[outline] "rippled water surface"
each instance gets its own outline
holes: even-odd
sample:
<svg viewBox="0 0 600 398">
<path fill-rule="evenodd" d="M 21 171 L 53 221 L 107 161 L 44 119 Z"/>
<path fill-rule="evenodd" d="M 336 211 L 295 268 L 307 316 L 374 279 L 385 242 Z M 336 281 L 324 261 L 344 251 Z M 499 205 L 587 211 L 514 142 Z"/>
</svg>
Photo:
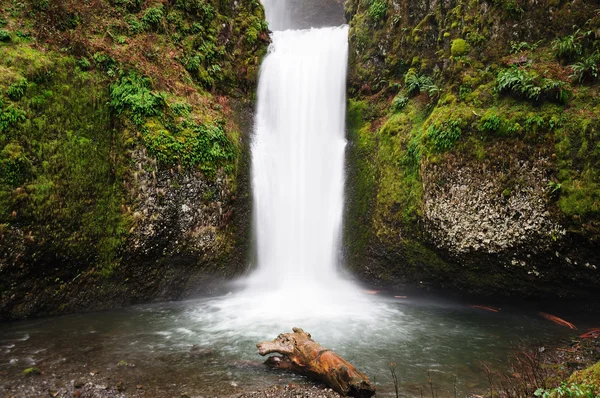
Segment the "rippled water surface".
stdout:
<svg viewBox="0 0 600 398">
<path fill-rule="evenodd" d="M 443 392 L 451 390 L 455 375 L 460 393 L 485 389 L 485 378 L 478 365 L 481 360 L 502 367 L 513 347 L 518 343 L 554 342 L 573 333 L 538 316 L 534 313 L 505 309 L 497 313 L 474 308 L 466 304 L 410 298 L 399 298 L 382 293 L 364 299 L 370 301 L 372 314 L 350 314 L 346 316 L 312 317 L 308 314 L 298 317 L 279 320 L 256 313 L 242 311 L 254 300 L 276 300 L 276 297 L 234 295 L 183 302 L 141 306 L 115 311 L 0 324 L 0 378 L 20 377 L 24 368 L 35 365 L 41 367 L 45 373 L 67 373 L 83 369 L 92 372 L 116 367 L 120 361 L 135 364 L 135 368 L 122 367 L 124 372 L 159 392 L 181 384 L 203 394 L 228 394 L 276 383 L 302 382 L 303 378 L 265 368 L 255 346 L 257 342 L 272 339 L 296 326 L 310 332 L 315 340 L 345 357 L 378 383 L 379 395 L 393 394 L 387 363 L 392 361 L 398 363 L 397 372 L 404 390 L 417 394 L 419 386 L 428 384 L 426 372 L 430 370 L 436 386 Z M 192 344 L 201 347 L 191 351 Z"/>
</svg>

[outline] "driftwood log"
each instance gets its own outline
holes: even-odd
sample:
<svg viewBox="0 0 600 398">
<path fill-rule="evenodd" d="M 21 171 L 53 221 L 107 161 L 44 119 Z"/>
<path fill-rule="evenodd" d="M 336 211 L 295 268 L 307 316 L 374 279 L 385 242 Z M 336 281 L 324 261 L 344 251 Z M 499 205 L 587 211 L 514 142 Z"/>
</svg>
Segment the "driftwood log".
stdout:
<svg viewBox="0 0 600 398">
<path fill-rule="evenodd" d="M 312 339 L 310 334 L 299 328 L 293 328 L 293 333 L 280 334 L 275 340 L 256 344 L 261 356 L 277 352 L 283 356 L 270 356 L 265 363 L 276 368 L 290 370 L 320 381 L 342 395 L 363 398 L 369 398 L 375 394 L 375 388 L 370 382 L 367 376 L 362 373 L 340 356 L 329 350 L 324 348 Z"/>
</svg>

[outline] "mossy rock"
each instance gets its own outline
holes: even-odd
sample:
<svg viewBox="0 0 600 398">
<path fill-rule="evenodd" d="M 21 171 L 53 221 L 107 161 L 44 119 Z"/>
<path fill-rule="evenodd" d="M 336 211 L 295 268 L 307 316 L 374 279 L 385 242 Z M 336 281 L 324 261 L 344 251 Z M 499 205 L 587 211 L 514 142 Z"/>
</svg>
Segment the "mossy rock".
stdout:
<svg viewBox="0 0 600 398">
<path fill-rule="evenodd" d="M 470 47 L 468 43 L 463 39 L 455 39 L 452 41 L 451 48 L 451 53 L 454 57 L 467 55 L 466 54 L 470 52 Z"/>
<path fill-rule="evenodd" d="M 568 379 L 569 383 L 574 383 L 582 385 L 600 386 L 600 362 L 587 368 L 573 373 Z"/>
</svg>

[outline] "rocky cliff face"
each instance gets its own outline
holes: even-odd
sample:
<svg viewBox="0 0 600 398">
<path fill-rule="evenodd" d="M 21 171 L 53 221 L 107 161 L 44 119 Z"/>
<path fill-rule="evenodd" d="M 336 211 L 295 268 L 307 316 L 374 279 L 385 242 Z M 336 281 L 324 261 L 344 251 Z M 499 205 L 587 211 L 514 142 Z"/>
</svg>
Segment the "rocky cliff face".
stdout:
<svg viewBox="0 0 600 398">
<path fill-rule="evenodd" d="M 351 0 L 346 3 L 346 16 L 350 24 L 351 59 L 349 116 L 350 162 L 346 244 L 348 260 L 360 275 L 382 284 L 406 283 L 454 289 L 485 295 L 579 295 L 600 289 L 600 253 L 596 248 L 599 242 L 600 206 L 598 199 L 600 105 L 597 98 L 600 39 L 600 16 L 595 3 L 583 1 L 417 1 Z"/>
<path fill-rule="evenodd" d="M 210 281 L 244 272 L 250 233 L 249 164 L 249 136 L 252 126 L 252 99 L 259 66 L 269 41 L 263 8 L 258 1 L 118 1 L 89 2 L 67 1 L 0 2 L 0 169 L 0 319 L 107 308 L 139 302 L 177 299 L 202 294 L 211 289 Z"/>
</svg>

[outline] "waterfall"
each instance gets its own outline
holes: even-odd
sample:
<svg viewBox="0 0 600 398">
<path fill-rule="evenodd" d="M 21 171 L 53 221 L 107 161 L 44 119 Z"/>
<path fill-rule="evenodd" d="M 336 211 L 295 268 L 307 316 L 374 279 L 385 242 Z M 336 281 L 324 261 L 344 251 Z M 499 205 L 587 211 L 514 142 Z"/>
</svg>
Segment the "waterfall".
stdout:
<svg viewBox="0 0 600 398">
<path fill-rule="evenodd" d="M 252 150 L 254 210 L 258 267 L 248 279 L 246 292 L 253 297 L 252 312 L 256 318 L 298 319 L 346 317 L 351 313 L 358 316 L 367 300 L 357 287 L 340 276 L 338 271 L 344 196 L 344 180 L 346 80 L 348 49 L 348 26 L 315 29 L 274 31 L 270 50 L 261 67 L 258 91 L 258 102 Z M 279 24 L 287 17 L 277 9 L 269 9 L 267 0 L 267 12 Z"/>
<path fill-rule="evenodd" d="M 288 29 L 292 26 L 290 5 L 288 4 L 288 0 L 262 0 L 265 10 L 266 18 L 269 23 L 270 30 L 276 31 Z"/>
<path fill-rule="evenodd" d="M 347 51 L 347 27 L 317 29 L 274 31 L 271 52 L 263 63 L 259 85 L 255 135 L 252 149 L 255 216 L 258 250 L 258 277 L 262 282 L 290 289 L 294 287 L 329 284 L 336 279 L 342 220 L 344 181 L 345 121 L 345 94 Z"/>
<path fill-rule="evenodd" d="M 260 70 L 257 108 L 252 146 L 252 171 L 254 218 L 257 246 L 257 267 L 242 283 L 245 289 L 210 302 L 211 311 L 203 311 L 199 316 L 212 324 L 211 331 L 236 336 L 242 331 L 260 336 L 276 333 L 298 326 L 314 330 L 348 331 L 350 327 L 367 324 L 377 317 L 383 307 L 339 274 L 342 219 L 344 199 L 344 180 L 346 80 L 348 49 L 348 26 L 314 29 L 273 31 L 271 46 Z M 268 15 L 286 20 L 277 10 L 267 8 Z"/>
</svg>

